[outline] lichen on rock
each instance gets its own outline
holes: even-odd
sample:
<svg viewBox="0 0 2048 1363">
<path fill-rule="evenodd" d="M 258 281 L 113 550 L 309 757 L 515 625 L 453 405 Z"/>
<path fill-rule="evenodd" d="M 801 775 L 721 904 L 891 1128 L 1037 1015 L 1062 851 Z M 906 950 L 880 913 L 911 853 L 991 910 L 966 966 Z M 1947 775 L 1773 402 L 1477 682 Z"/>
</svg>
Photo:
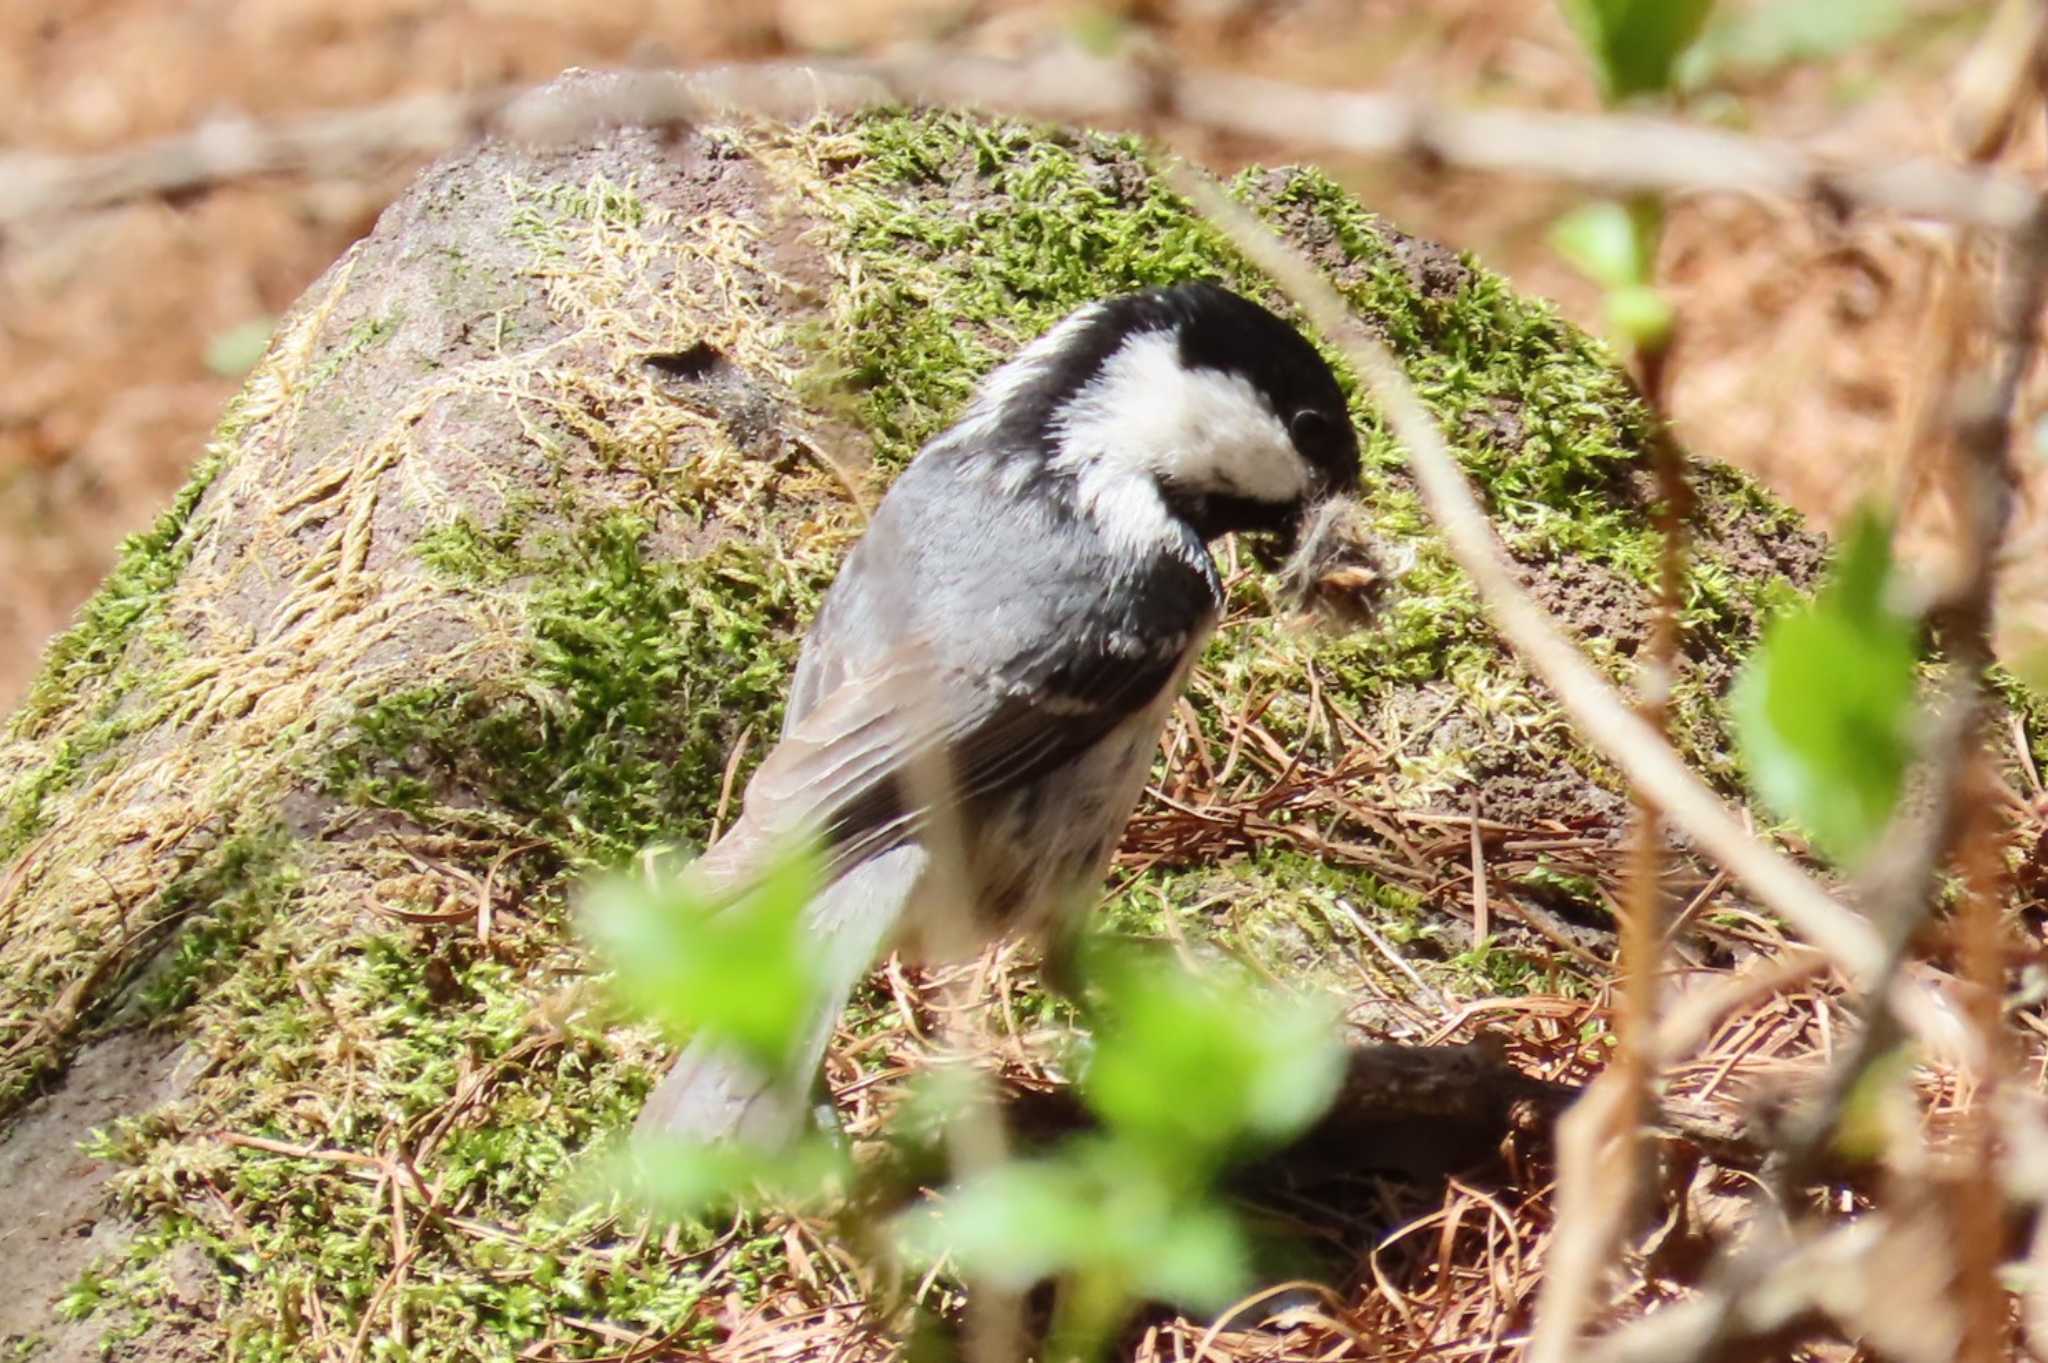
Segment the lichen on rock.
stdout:
<svg viewBox="0 0 2048 1363">
<path fill-rule="evenodd" d="M 746 1226 L 714 1269 L 684 1257 L 704 1240 L 633 1236 L 558 1197 L 575 1155 L 627 1121 L 660 1065 L 654 1036 L 613 1020 L 590 989 L 564 904 L 575 875 L 659 840 L 701 844 L 772 737 L 799 634 L 877 491 L 1001 358 L 1084 300 L 1197 275 L 1281 302 L 1159 179 L 1132 140 L 900 110 L 788 128 L 736 123 L 669 136 L 629 128 L 552 151 L 486 143 L 435 166 L 293 309 L 183 495 L 57 645 L 0 753 L 0 1123 L 62 1082 L 66 1065 L 110 1034 L 150 1026 L 183 1041 L 176 1093 L 96 1118 L 128 1233 L 71 1295 L 83 1331 L 181 1332 L 258 1357 L 307 1357 L 370 1332 L 400 1338 L 410 1359 L 603 1352 L 611 1336 L 564 1319 L 703 1342 L 765 1294 L 794 1290 L 780 1230 Z M 1570 984 L 1546 938 L 1507 918 L 1491 944 L 1459 936 L 1469 820 L 1528 844 L 1496 847 L 1495 894 L 1598 936 L 1604 857 L 1625 819 L 1621 787 L 1490 633 L 1463 578 L 1431 535 L 1389 435 L 1360 401 L 1371 527 L 1403 565 L 1367 629 L 1333 637 L 1276 618 L 1273 584 L 1227 548 L 1234 603 L 1172 732 L 1106 911 L 1120 929 L 1196 936 L 1302 978 L 1357 979 L 1350 914 L 1365 914 L 1450 991 Z M 1619 677 L 1643 635 L 1656 552 L 1636 401 L 1603 349 L 1469 260 L 1394 232 L 1316 171 L 1244 173 L 1233 190 L 1308 251 L 1395 349 L 1452 433 L 1528 581 Z M 1819 544 L 1735 474 L 1702 469 L 1682 741 L 1703 769 L 1730 782 L 1718 693 L 1765 612 L 1810 580 Z M 167 1294 L 157 1265 L 197 1245 L 213 1282 Z M 870 1059 L 889 1019 L 858 1021 Z"/>
</svg>

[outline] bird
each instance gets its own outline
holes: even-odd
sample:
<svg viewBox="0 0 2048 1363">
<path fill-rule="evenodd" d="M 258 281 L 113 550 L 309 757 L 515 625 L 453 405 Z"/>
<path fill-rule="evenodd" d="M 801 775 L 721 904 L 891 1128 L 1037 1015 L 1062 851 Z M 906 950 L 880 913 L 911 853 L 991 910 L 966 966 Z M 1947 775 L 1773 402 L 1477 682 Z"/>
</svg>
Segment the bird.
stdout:
<svg viewBox="0 0 2048 1363">
<path fill-rule="evenodd" d="M 821 996 L 786 1065 L 772 1072 L 711 1036 L 693 1038 L 641 1110 L 637 1133 L 765 1149 L 788 1147 L 805 1129 L 828 1040 L 853 989 L 905 929 L 932 914 L 955 914 L 974 935 L 1048 934 L 1073 921 L 1102 879 L 1152 768 L 1167 718 L 1224 609 L 1224 587 L 1209 543 L 1229 533 L 1265 534 L 1284 546 L 1322 506 L 1351 492 L 1359 475 L 1358 439 L 1336 374 L 1304 335 L 1264 306 L 1215 283 L 1195 279 L 1084 303 L 985 377 L 954 424 L 924 444 L 882 499 L 825 596 L 798 654 L 781 736 L 748 782 L 739 819 L 695 864 L 706 884 L 740 886 L 795 837 L 820 846 L 824 883 L 802 913 L 803 941 L 816 953 Z"/>
</svg>

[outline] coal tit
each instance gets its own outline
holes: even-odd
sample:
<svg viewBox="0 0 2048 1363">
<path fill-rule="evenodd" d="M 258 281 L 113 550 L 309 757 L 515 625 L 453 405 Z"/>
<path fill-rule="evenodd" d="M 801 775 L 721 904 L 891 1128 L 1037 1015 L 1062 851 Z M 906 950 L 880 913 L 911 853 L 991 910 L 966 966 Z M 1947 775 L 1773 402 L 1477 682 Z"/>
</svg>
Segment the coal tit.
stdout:
<svg viewBox="0 0 2048 1363">
<path fill-rule="evenodd" d="M 1294 532 L 1313 507 L 1356 483 L 1360 455 L 1343 396 L 1328 365 L 1295 329 L 1259 305 L 1212 283 L 1183 283 L 1084 305 L 987 377 L 958 423 L 929 442 L 890 489 L 829 592 L 800 652 L 782 737 L 748 785 L 742 818 L 696 865 L 712 884 L 741 884 L 794 835 L 822 841 L 830 880 L 806 910 L 806 929 L 825 966 L 826 999 L 784 1077 L 768 1076 L 710 1040 L 692 1043 L 646 1104 L 638 1129 L 772 1148 L 800 1132 L 823 1050 L 847 996 L 900 929 L 930 913 L 976 914 L 975 932 L 1045 932 L 1094 891 L 1145 783 L 1168 714 L 1223 607 L 1223 587 L 1206 542 L 1227 532 Z M 938 829 L 957 846 L 957 877 L 934 870 Z M 933 818 L 932 790 L 951 792 L 941 817 Z M 944 892 L 944 884 L 964 887 L 969 905 Z"/>
</svg>

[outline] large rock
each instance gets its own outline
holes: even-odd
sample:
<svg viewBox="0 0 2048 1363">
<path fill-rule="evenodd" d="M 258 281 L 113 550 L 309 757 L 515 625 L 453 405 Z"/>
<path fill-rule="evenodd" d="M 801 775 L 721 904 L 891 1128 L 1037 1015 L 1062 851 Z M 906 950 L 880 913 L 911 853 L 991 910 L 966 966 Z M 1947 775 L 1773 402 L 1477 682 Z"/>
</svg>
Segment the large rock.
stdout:
<svg viewBox="0 0 2048 1363">
<path fill-rule="evenodd" d="M 876 491 L 1004 355 L 1086 298 L 1200 274 L 1273 297 L 1122 141 L 945 115 L 887 113 L 805 126 L 614 132 L 562 150 L 484 144 L 435 166 L 294 308 L 179 499 L 57 645 L 0 751 L 0 1160 L 11 1208 L 0 1260 L 40 1269 L 0 1310 L 0 1332 L 87 1357 L 104 1334 L 135 1356 L 347 1356 L 358 1341 L 397 1340 L 411 1359 L 611 1350 L 645 1327 L 702 1341 L 768 1294 L 796 1302 L 851 1289 L 785 1263 L 782 1232 L 759 1227 L 707 1259 L 698 1240 L 619 1239 L 602 1218 L 550 1199 L 575 1153 L 628 1119 L 661 1061 L 653 1039 L 596 1011 L 563 907 L 572 873 L 662 838 L 700 842 L 772 732 L 797 636 Z M 1371 627 L 1336 638 L 1273 619 L 1271 584 L 1244 561 L 1237 601 L 1175 728 L 1108 912 L 1124 928 L 1220 940 L 1274 969 L 1359 987 L 1354 910 L 1456 994 L 1557 981 L 1556 938 L 1598 955 L 1625 797 L 1490 633 L 1370 413 L 1363 410 L 1370 514 L 1397 578 Z M 1620 676 L 1643 637 L 1655 557 L 1635 400 L 1601 348 L 1466 259 L 1388 229 L 1315 171 L 1246 174 L 1236 191 L 1307 249 L 1394 344 L 1455 436 L 1531 582 Z M 1738 477 L 1703 469 L 1680 732 L 1691 757 L 1729 784 L 1717 694 L 1764 611 L 1810 577 L 1818 543 Z M 1499 939 L 1470 952 L 1469 831 L 1478 813 Z M 910 1034 L 879 1006 L 832 1062 L 842 1083 Z"/>
</svg>

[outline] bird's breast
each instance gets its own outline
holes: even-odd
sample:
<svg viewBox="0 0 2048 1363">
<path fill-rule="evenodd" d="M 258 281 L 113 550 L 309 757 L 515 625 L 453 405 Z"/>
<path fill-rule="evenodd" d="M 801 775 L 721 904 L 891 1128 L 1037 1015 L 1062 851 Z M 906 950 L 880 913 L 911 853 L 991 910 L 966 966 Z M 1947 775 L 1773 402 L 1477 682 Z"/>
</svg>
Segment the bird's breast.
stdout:
<svg viewBox="0 0 2048 1363">
<path fill-rule="evenodd" d="M 1188 636 L 1172 677 L 1150 701 L 1069 762 L 971 812 L 971 879 L 989 928 L 1029 935 L 1043 934 L 1069 913 L 1088 908 L 1146 785 L 1165 724 L 1213 627 L 1213 618 Z"/>
</svg>

